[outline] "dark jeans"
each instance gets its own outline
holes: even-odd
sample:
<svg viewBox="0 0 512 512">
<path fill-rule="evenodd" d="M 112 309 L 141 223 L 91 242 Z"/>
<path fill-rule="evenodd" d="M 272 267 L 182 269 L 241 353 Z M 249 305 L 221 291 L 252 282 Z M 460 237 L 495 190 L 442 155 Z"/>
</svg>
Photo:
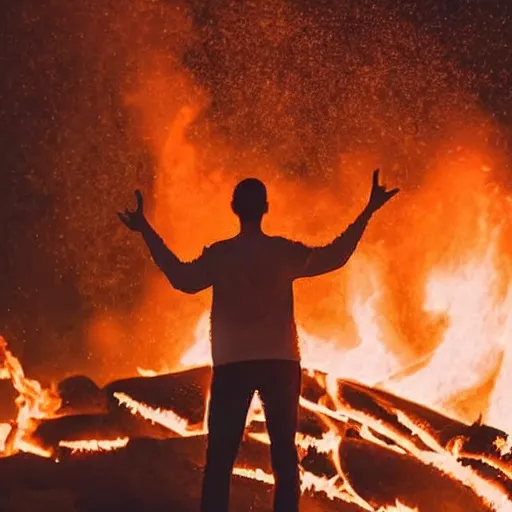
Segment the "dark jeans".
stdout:
<svg viewBox="0 0 512 512">
<path fill-rule="evenodd" d="M 263 360 L 237 363 L 218 366 L 213 369 L 208 421 L 209 434 L 201 502 L 201 512 L 228 512 L 231 474 L 243 434 L 248 411 L 254 392 L 258 390 L 263 404 L 271 446 L 271 460 L 275 480 L 274 503 L 274 512 L 298 512 L 300 485 L 297 453 L 295 443 L 295 436 L 297 427 L 298 407 L 301 385 L 301 368 L 298 362 L 282 360 Z"/>
</svg>

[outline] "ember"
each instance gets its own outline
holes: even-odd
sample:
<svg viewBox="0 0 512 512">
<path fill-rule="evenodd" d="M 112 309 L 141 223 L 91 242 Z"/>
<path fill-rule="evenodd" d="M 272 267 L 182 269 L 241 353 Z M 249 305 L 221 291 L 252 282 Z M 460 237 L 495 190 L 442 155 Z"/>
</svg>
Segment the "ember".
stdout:
<svg viewBox="0 0 512 512">
<path fill-rule="evenodd" d="M 95 451 L 109 451 L 123 448 L 129 443 L 129 438 L 119 438 L 113 441 L 109 440 L 99 440 L 77 441 L 60 441 L 58 446 L 69 448 L 73 453 Z"/>
<path fill-rule="evenodd" d="M 369 511 L 401 512 L 421 510 L 422 501 L 417 499 L 415 506 L 403 505 L 403 499 L 410 503 L 413 496 L 401 495 L 395 505 L 383 505 L 359 492 L 360 484 L 353 476 L 348 457 L 344 454 L 352 439 L 358 439 L 397 457 L 415 460 L 421 465 L 435 468 L 440 474 L 472 490 L 492 511 L 505 512 L 512 510 L 512 502 L 508 499 L 512 492 L 512 469 L 508 455 L 508 437 L 498 431 L 484 448 L 476 451 L 471 449 L 472 427 L 439 415 L 412 403 L 349 381 L 343 381 L 313 370 L 305 370 L 304 395 L 311 394 L 313 383 L 320 388 L 315 401 L 302 396 L 300 430 L 297 436 L 297 445 L 302 455 L 302 491 L 344 502 Z M 119 451 L 127 448 L 131 436 L 122 421 L 115 426 L 118 436 L 110 438 L 80 438 L 79 422 L 68 439 L 60 439 L 55 446 L 43 447 L 38 436 L 38 425 L 51 424 L 51 419 L 59 415 L 60 399 L 52 392 L 42 389 L 36 382 L 26 378 L 17 359 L 9 352 L 4 341 L 5 365 L 19 394 L 29 394 L 34 405 L 26 412 L 26 401 L 16 400 L 23 413 L 17 416 L 22 419 L 22 430 L 16 423 L 11 432 L 10 425 L 3 425 L 4 456 L 25 450 L 44 457 L 60 450 L 67 449 L 70 455 Z M 120 391 L 114 391 L 111 396 L 119 405 L 110 409 L 113 416 L 126 407 L 133 416 L 168 429 L 170 437 L 205 437 L 204 422 L 191 426 L 189 420 L 173 410 L 151 406 Z M 261 427 L 264 417 L 259 400 L 255 396 L 247 422 L 247 446 L 268 445 L 268 437 Z M 234 474 L 269 485 L 273 485 L 273 477 L 266 465 L 249 467 L 242 447 L 242 458 L 246 460 L 245 465 L 234 468 Z M 146 385 L 161 377 L 139 377 L 140 383 Z M 446 441 L 439 435 L 443 430 L 454 432 Z M 169 378 L 181 380 L 186 373 L 169 374 Z M 112 387 L 108 385 L 105 390 L 123 388 L 121 382 Z M 208 410 L 204 401 L 203 416 Z M 472 466 L 471 461 L 479 462 L 479 466 Z M 130 386 L 136 390 L 133 379 Z M 442 421 L 442 430 L 437 429 Z"/>
<path fill-rule="evenodd" d="M 207 293 L 185 299 L 160 276 L 148 270 L 140 247 L 122 232 L 113 212 L 129 188 L 141 187 L 147 200 L 147 215 L 180 256 L 190 260 L 214 240 L 232 235 L 237 225 L 228 207 L 234 182 L 250 173 L 266 182 L 272 207 L 264 229 L 312 244 L 324 244 L 340 232 L 367 195 L 361 184 L 363 172 L 382 165 L 388 179 L 401 188 L 404 199 L 390 206 L 389 215 L 370 226 L 358 253 L 342 271 L 296 285 L 296 307 L 303 368 L 297 443 L 305 509 L 352 512 L 434 512 L 441 509 L 469 512 L 512 512 L 512 273 L 509 133 L 510 47 L 505 16 L 486 15 L 470 4 L 484 4 L 493 13 L 493 2 L 458 2 L 442 7 L 440 2 L 344 2 L 260 0 L 237 8 L 236 1 L 185 2 L 134 0 L 128 9 L 118 1 L 85 2 L 81 8 L 59 0 L 43 8 L 36 2 L 11 2 L 21 10 L 3 18 L 20 33 L 7 33 L 6 46 L 19 55 L 7 76 L 5 132 L 20 133 L 20 140 L 5 144 L 5 170 L 20 162 L 18 172 L 4 172 L 14 199 L 6 217 L 16 229 L 6 230 L 5 269 L 21 266 L 8 283 L 18 292 L 13 303 L 13 324 L 2 328 L 13 344 L 0 337 L 0 379 L 11 382 L 18 411 L 0 422 L 0 494 L 8 510 L 34 510 L 47 489 L 74 495 L 49 498 L 49 510 L 95 511 L 88 498 L 96 493 L 122 500 L 107 504 L 106 510 L 158 510 L 172 492 L 176 501 L 166 509 L 184 511 L 196 501 L 204 458 L 211 366 Z M 234 474 L 237 510 L 263 510 L 273 481 L 262 405 L 254 396 Z M 64 352 L 56 368 L 80 372 L 51 386 L 26 375 L 58 376 L 51 365 L 41 368 L 13 346 L 26 336 L 27 317 L 17 313 L 28 289 L 41 289 L 56 281 L 65 289 L 53 310 L 39 309 L 31 328 L 48 346 L 48 360 Z M 45 257 L 51 270 L 39 269 L 22 282 L 24 267 L 36 268 Z M 33 261 L 23 256 L 33 238 L 39 242 Z M 505 89 L 503 109 L 494 108 L 498 89 Z M 24 485 L 31 485 L 32 503 L 22 504 Z M 58 343 L 69 336 L 69 355 Z M 484 64 L 471 65 L 479 51 Z M 417 4 L 434 4 L 422 13 Z"/>
</svg>

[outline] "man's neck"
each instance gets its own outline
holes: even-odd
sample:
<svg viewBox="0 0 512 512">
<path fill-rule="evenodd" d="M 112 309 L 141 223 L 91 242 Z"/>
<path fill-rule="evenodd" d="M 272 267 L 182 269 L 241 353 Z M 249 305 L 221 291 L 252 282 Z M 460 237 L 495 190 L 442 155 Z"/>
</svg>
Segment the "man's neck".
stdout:
<svg viewBox="0 0 512 512">
<path fill-rule="evenodd" d="M 264 234 L 263 233 L 261 225 L 261 222 L 241 222 L 240 225 L 240 235 L 245 236 L 252 236 Z"/>
</svg>

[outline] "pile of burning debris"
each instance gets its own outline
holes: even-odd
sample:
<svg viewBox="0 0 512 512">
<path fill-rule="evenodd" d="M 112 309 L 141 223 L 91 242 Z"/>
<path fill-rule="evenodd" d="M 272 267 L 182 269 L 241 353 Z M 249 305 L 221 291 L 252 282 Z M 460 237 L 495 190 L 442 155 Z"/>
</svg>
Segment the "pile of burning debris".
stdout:
<svg viewBox="0 0 512 512">
<path fill-rule="evenodd" d="M 3 362 L 1 377 L 10 379 L 17 393 L 18 416 L 12 423 L 1 425 L 3 458 L 0 462 L 0 479 L 6 510 L 184 510 L 194 510 L 197 502 L 206 435 L 205 420 L 210 367 L 202 366 L 177 373 L 138 377 L 112 382 L 101 389 L 88 377 L 78 376 L 65 379 L 53 390 L 43 389 L 39 383 L 26 377 L 19 362 L 0 337 Z M 512 460 L 507 434 L 479 423 L 468 425 L 448 418 L 425 407 L 353 381 L 334 379 L 318 370 L 304 370 L 299 429 L 297 444 L 300 452 L 305 510 L 382 511 L 512 511 Z M 247 420 L 247 428 L 234 473 L 233 498 L 236 510 L 265 510 L 269 502 L 272 482 L 263 412 L 256 395 Z"/>
</svg>

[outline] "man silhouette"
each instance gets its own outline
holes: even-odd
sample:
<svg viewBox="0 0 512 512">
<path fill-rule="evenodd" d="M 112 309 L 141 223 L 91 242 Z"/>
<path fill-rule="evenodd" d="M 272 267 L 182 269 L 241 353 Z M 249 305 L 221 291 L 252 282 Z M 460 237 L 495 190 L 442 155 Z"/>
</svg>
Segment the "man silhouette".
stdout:
<svg viewBox="0 0 512 512">
<path fill-rule="evenodd" d="M 268 209 L 266 188 L 262 182 L 253 178 L 243 180 L 235 188 L 231 205 L 240 222 L 240 231 L 235 237 L 218 242 L 204 249 L 201 255 L 193 262 L 182 262 L 164 243 L 144 217 L 142 193 L 136 190 L 137 210 L 119 213 L 120 218 L 130 229 L 141 233 L 154 261 L 175 288 L 191 295 L 212 286 L 213 296 L 211 315 L 211 342 L 213 366 L 208 422 L 209 433 L 200 512 L 227 512 L 229 507 L 230 478 L 245 426 L 246 417 L 254 392 L 258 391 L 263 404 L 271 446 L 271 461 L 275 479 L 274 512 L 298 512 L 300 480 L 295 440 L 301 384 L 300 357 L 293 303 L 293 281 L 299 278 L 317 276 L 341 268 L 354 252 L 371 216 L 400 190 L 389 190 L 379 184 L 379 171 L 375 170 L 369 203 L 347 230 L 325 247 L 312 247 L 280 237 L 267 235 L 262 231 L 261 222 Z"/>
</svg>

